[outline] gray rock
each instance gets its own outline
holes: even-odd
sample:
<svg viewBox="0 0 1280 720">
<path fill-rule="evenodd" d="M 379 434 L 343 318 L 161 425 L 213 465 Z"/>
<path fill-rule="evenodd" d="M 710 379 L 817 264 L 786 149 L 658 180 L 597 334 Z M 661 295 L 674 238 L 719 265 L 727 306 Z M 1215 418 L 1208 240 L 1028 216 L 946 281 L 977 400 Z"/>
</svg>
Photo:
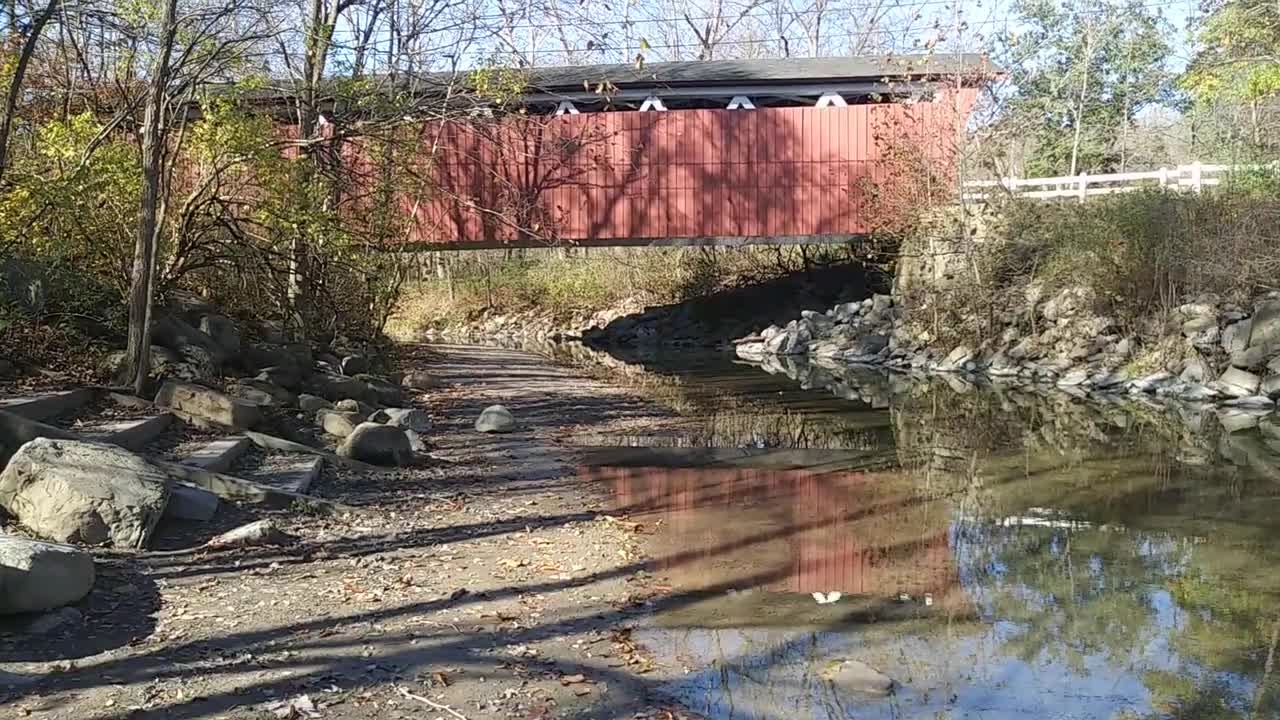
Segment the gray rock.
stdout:
<svg viewBox="0 0 1280 720">
<path fill-rule="evenodd" d="M 1224 405 L 1233 407 L 1263 409 L 1264 408 L 1270 408 L 1275 406 L 1275 401 L 1269 397 L 1262 395 L 1250 395 L 1252 396 L 1240 397 L 1231 399 L 1224 402 Z"/>
<path fill-rule="evenodd" d="M 957 367 L 972 359 L 974 355 L 974 351 L 969 347 L 965 345 L 960 345 L 953 349 L 948 355 L 944 361 L 944 365 Z"/>
<path fill-rule="evenodd" d="M 1263 414 L 1262 412 L 1240 408 L 1224 408 L 1218 412 L 1217 417 L 1224 430 L 1228 433 L 1233 433 L 1254 428 L 1258 426 Z"/>
<path fill-rule="evenodd" d="M 200 318 L 199 329 L 213 341 L 221 350 L 223 357 L 229 358 L 239 355 L 241 347 L 241 335 L 235 323 L 228 317 L 217 314 L 206 314 Z"/>
<path fill-rule="evenodd" d="M 889 345 L 889 338 L 881 334 L 872 333 L 858 337 L 848 349 L 847 354 L 851 356 L 863 358 L 877 355 Z"/>
<path fill-rule="evenodd" d="M 1267 377 L 1263 380 L 1260 389 L 1260 393 L 1274 399 L 1280 399 L 1280 374 L 1275 374 Z"/>
<path fill-rule="evenodd" d="M 149 376 L 168 379 L 191 380 L 209 379 L 207 375 L 203 375 L 196 367 L 184 362 L 176 352 L 158 345 L 151 345 L 149 361 Z M 116 382 L 129 385 L 126 376 L 126 352 L 122 350 L 108 354 L 104 359 L 100 368 Z"/>
<path fill-rule="evenodd" d="M 1122 358 L 1127 358 L 1132 354 L 1135 344 L 1134 338 L 1126 337 L 1117 342 L 1114 351 L 1116 355 Z"/>
<path fill-rule="evenodd" d="M 286 407 L 293 406 L 296 402 L 296 396 L 284 389 L 264 381 L 254 380 L 244 380 L 227 385 L 227 395 L 253 403 L 261 407 L 268 407 L 281 406 Z"/>
<path fill-rule="evenodd" d="M 377 408 L 360 401 L 352 399 L 347 399 L 336 402 L 333 408 L 339 411 L 358 413 L 367 417 L 375 412 Z"/>
<path fill-rule="evenodd" d="M 241 355 L 241 364 L 247 369 L 255 373 L 270 367 L 284 367 L 295 368 L 300 371 L 304 368 L 310 366 L 309 355 L 309 347 L 304 354 L 301 347 L 294 345 L 290 345 L 263 343 L 256 343 L 243 348 Z"/>
<path fill-rule="evenodd" d="M 358 379 L 329 373 L 317 373 L 310 378 L 311 387 L 315 394 L 328 400 L 336 402 L 349 399 L 362 401 L 368 399 L 369 391 L 368 386 Z"/>
<path fill-rule="evenodd" d="M 1252 320 L 1246 319 L 1224 327 L 1221 337 L 1222 350 L 1228 354 L 1242 352 L 1249 346 Z"/>
<path fill-rule="evenodd" d="M 1269 355 L 1280 349 L 1280 299 L 1269 299 L 1261 302 L 1255 307 L 1249 341 L 1249 348 L 1260 348 L 1264 354 Z"/>
<path fill-rule="evenodd" d="M 431 417 L 424 411 L 416 408 L 388 408 L 381 411 L 387 419 L 379 421 L 384 424 L 421 433 L 430 431 L 432 427 Z"/>
<path fill-rule="evenodd" d="M 1064 387 L 1072 387 L 1082 385 L 1090 376 L 1090 371 L 1086 368 L 1082 368 L 1070 371 L 1058 378 L 1057 385 Z"/>
<path fill-rule="evenodd" d="M 1198 356 L 1196 356 L 1187 360 L 1180 375 L 1180 380 L 1187 383 L 1203 384 L 1213 378 L 1215 372 L 1213 366 L 1206 360 Z"/>
<path fill-rule="evenodd" d="M 493 405 L 483 411 L 475 423 L 475 428 L 478 432 L 487 433 L 501 433 L 510 432 L 516 429 L 516 422 L 509 410 L 502 405 Z"/>
<path fill-rule="evenodd" d="M 79 601 L 92 589 L 95 578 L 94 562 L 91 555 L 74 547 L 9 536 L 0 536 L 0 615 L 4 614 L 48 611 Z"/>
<path fill-rule="evenodd" d="M 349 376 L 354 376 L 361 374 L 368 373 L 370 369 L 370 364 L 367 358 L 361 355 L 349 355 L 342 358 L 340 362 L 340 369 L 343 374 Z"/>
<path fill-rule="evenodd" d="M 260 381 L 267 382 L 288 390 L 295 391 L 301 387 L 302 379 L 302 373 L 298 367 L 288 366 L 272 366 L 261 369 L 255 379 Z"/>
<path fill-rule="evenodd" d="M 1216 344 L 1220 335 L 1216 317 L 1211 315 L 1205 315 L 1191 318 L 1182 324 L 1182 334 L 1198 347 L 1209 347 Z"/>
<path fill-rule="evenodd" d="M 366 385 L 365 400 L 388 406 L 399 406 L 405 403 L 404 387 L 377 376 L 366 374 L 360 374 L 355 377 Z"/>
<path fill-rule="evenodd" d="M 1219 393 L 1215 390 L 1202 384 L 1194 383 L 1187 383 L 1183 390 L 1178 396 L 1189 402 L 1206 402 L 1218 397 Z"/>
<path fill-rule="evenodd" d="M 1263 347 L 1254 346 L 1232 353 L 1230 357 L 1231 366 L 1245 369 L 1249 369 L 1261 367 L 1264 363 L 1266 358 Z"/>
<path fill-rule="evenodd" d="M 892 679 L 864 663 L 854 660 L 844 660 L 831 663 L 821 671 L 821 676 L 840 690 L 862 694 L 881 696 L 887 695 L 892 691 L 894 684 Z"/>
<path fill-rule="evenodd" d="M 215 375 L 229 356 L 219 344 L 207 334 L 171 313 L 162 313 L 155 321 L 152 328 L 153 342 L 176 352 L 186 361 L 202 367 L 207 365 L 210 373 Z"/>
<path fill-rule="evenodd" d="M 317 424 L 327 433 L 336 437 L 345 438 L 351 435 L 357 427 L 365 421 L 365 415 L 359 412 L 346 412 L 338 410 L 328 410 L 322 409 L 317 412 Z"/>
<path fill-rule="evenodd" d="M 21 446 L 0 475 L 0 505 L 40 537 L 54 541 L 96 545 L 109 542 L 118 547 L 140 548 L 144 546 L 167 504 L 170 480 L 166 474 L 140 457 L 116 446 L 79 441 L 39 438 Z"/>
<path fill-rule="evenodd" d="M 333 409 L 334 405 L 328 401 L 320 397 L 304 393 L 299 395 L 297 399 L 297 405 L 299 409 L 305 413 L 315 413 L 320 410 L 327 409 Z"/>
<path fill-rule="evenodd" d="M 162 386 L 155 399 L 156 406 L 172 408 L 223 428 L 240 431 L 251 428 L 260 423 L 263 417 L 260 407 L 254 403 L 232 397 L 212 389 L 193 384 L 170 381 Z"/>
<path fill-rule="evenodd" d="M 1131 387 L 1139 392 L 1150 393 L 1154 393 L 1163 386 L 1173 381 L 1174 377 L 1172 374 L 1166 371 L 1159 371 L 1135 380 L 1130 383 Z"/>
<path fill-rule="evenodd" d="M 1271 374 L 1280 374 L 1280 355 L 1277 355 L 1268 362 L 1266 366 L 1267 371 Z"/>
<path fill-rule="evenodd" d="M 417 454 L 425 454 L 430 450 L 426 442 L 419 433 L 412 430 L 404 430 L 404 433 L 409 440 L 412 451 Z"/>
<path fill-rule="evenodd" d="M 402 385 L 407 388 L 417 390 L 428 390 L 437 388 L 441 386 L 440 382 L 435 376 L 425 371 L 419 370 L 407 373 L 403 378 Z"/>
<path fill-rule="evenodd" d="M 787 332 L 781 336 L 783 340 L 776 353 L 782 355 L 797 355 L 807 352 L 808 346 L 813 339 L 813 335 L 808 325 L 799 323 L 793 323 L 788 326 Z"/>
<path fill-rule="evenodd" d="M 219 548 L 243 547 L 278 546 L 289 545 L 297 542 L 297 538 L 282 529 L 271 520 L 265 519 L 245 524 L 223 533 L 209 540 L 208 546 Z"/>
<path fill-rule="evenodd" d="M 164 511 L 164 517 L 172 519 L 202 522 L 207 522 L 215 516 L 220 502 L 218 496 L 202 488 L 190 485 L 176 484 L 171 489 L 169 499 Z"/>
<path fill-rule="evenodd" d="M 860 302 L 848 302 L 834 306 L 832 316 L 837 323 L 846 323 L 855 318 L 861 313 L 862 307 Z"/>
<path fill-rule="evenodd" d="M 1250 396 L 1256 394 L 1261 384 L 1261 377 L 1247 371 L 1232 367 L 1228 369 L 1220 376 L 1215 384 L 1214 388 L 1226 395 L 1238 398 Z"/>
<path fill-rule="evenodd" d="M 369 463 L 385 466 L 405 466 L 413 463 L 413 449 L 409 438 L 403 430 L 393 427 L 365 422 L 355 428 L 338 449 L 338 455 Z"/>
</svg>

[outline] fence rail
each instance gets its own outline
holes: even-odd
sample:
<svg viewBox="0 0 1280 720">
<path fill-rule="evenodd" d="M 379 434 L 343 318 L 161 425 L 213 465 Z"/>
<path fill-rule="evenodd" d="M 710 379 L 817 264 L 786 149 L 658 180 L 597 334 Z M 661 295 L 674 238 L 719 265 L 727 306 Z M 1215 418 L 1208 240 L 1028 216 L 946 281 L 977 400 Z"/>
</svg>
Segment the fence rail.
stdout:
<svg viewBox="0 0 1280 720">
<path fill-rule="evenodd" d="M 1078 175 L 1036 178 L 1009 178 L 969 181 L 963 184 L 964 200 L 983 200 L 995 195 L 1007 193 L 1021 197 L 1039 199 L 1075 198 L 1082 202 L 1093 196 L 1160 188 L 1188 190 L 1199 192 L 1205 188 L 1220 185 L 1225 177 L 1234 171 L 1267 167 L 1258 165 L 1203 164 L 1198 162 L 1193 164 L 1142 172 L 1095 174 L 1082 173 Z"/>
</svg>

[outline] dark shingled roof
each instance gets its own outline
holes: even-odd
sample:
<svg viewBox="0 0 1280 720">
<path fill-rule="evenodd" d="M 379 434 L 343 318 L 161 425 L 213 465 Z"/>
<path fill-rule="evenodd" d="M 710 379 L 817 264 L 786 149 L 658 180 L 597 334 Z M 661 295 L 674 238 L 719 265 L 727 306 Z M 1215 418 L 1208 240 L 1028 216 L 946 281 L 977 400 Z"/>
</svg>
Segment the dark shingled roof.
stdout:
<svg viewBox="0 0 1280 720">
<path fill-rule="evenodd" d="M 927 55 L 885 55 L 881 56 L 664 62 L 643 65 L 621 64 L 530 68 L 529 86 L 546 91 L 582 89 L 584 82 L 593 85 L 605 81 L 617 87 L 698 86 L 725 84 L 809 83 L 825 80 L 851 80 L 910 79 L 959 73 L 994 74 L 1001 71 L 984 56 L 976 54 L 931 54 Z"/>
</svg>

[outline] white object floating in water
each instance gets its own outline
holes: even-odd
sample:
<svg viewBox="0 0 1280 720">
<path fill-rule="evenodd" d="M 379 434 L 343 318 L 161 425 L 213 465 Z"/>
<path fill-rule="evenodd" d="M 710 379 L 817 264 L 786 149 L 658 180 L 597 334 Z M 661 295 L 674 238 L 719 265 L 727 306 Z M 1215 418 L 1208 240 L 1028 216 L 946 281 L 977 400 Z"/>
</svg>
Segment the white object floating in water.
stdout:
<svg viewBox="0 0 1280 720">
<path fill-rule="evenodd" d="M 812 596 L 819 605 L 836 603 L 842 597 L 842 593 L 838 591 L 834 591 L 827 593 L 817 592 L 813 592 Z"/>
</svg>

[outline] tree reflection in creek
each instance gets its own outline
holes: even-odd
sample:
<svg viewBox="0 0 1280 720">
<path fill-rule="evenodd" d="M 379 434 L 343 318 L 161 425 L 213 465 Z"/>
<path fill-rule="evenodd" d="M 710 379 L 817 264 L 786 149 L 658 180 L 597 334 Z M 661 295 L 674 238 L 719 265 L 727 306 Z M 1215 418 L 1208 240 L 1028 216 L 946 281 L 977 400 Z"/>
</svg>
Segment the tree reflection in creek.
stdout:
<svg viewBox="0 0 1280 720">
<path fill-rule="evenodd" d="M 1219 460 L 1182 462 L 1187 438 L 1158 432 L 1070 432 L 992 410 L 999 399 L 942 404 L 927 396 L 880 413 L 892 420 L 894 448 L 732 452 L 667 449 L 626 450 L 583 470 L 612 487 L 619 509 L 662 522 L 652 540 L 653 570 L 692 600 L 655 617 L 642 635 L 656 651 L 674 658 L 690 671 L 667 687 L 695 710 L 716 718 L 1034 717 L 1057 718 L 1279 718 L 1274 665 L 1280 630 L 1280 487 L 1251 463 L 1241 468 Z M 889 699 L 860 695 L 826 670 L 843 659 L 857 660 L 892 676 L 900 685 Z M 810 592 L 843 592 L 840 602 L 819 606 Z M 885 449 L 898 460 L 885 464 Z"/>
</svg>

